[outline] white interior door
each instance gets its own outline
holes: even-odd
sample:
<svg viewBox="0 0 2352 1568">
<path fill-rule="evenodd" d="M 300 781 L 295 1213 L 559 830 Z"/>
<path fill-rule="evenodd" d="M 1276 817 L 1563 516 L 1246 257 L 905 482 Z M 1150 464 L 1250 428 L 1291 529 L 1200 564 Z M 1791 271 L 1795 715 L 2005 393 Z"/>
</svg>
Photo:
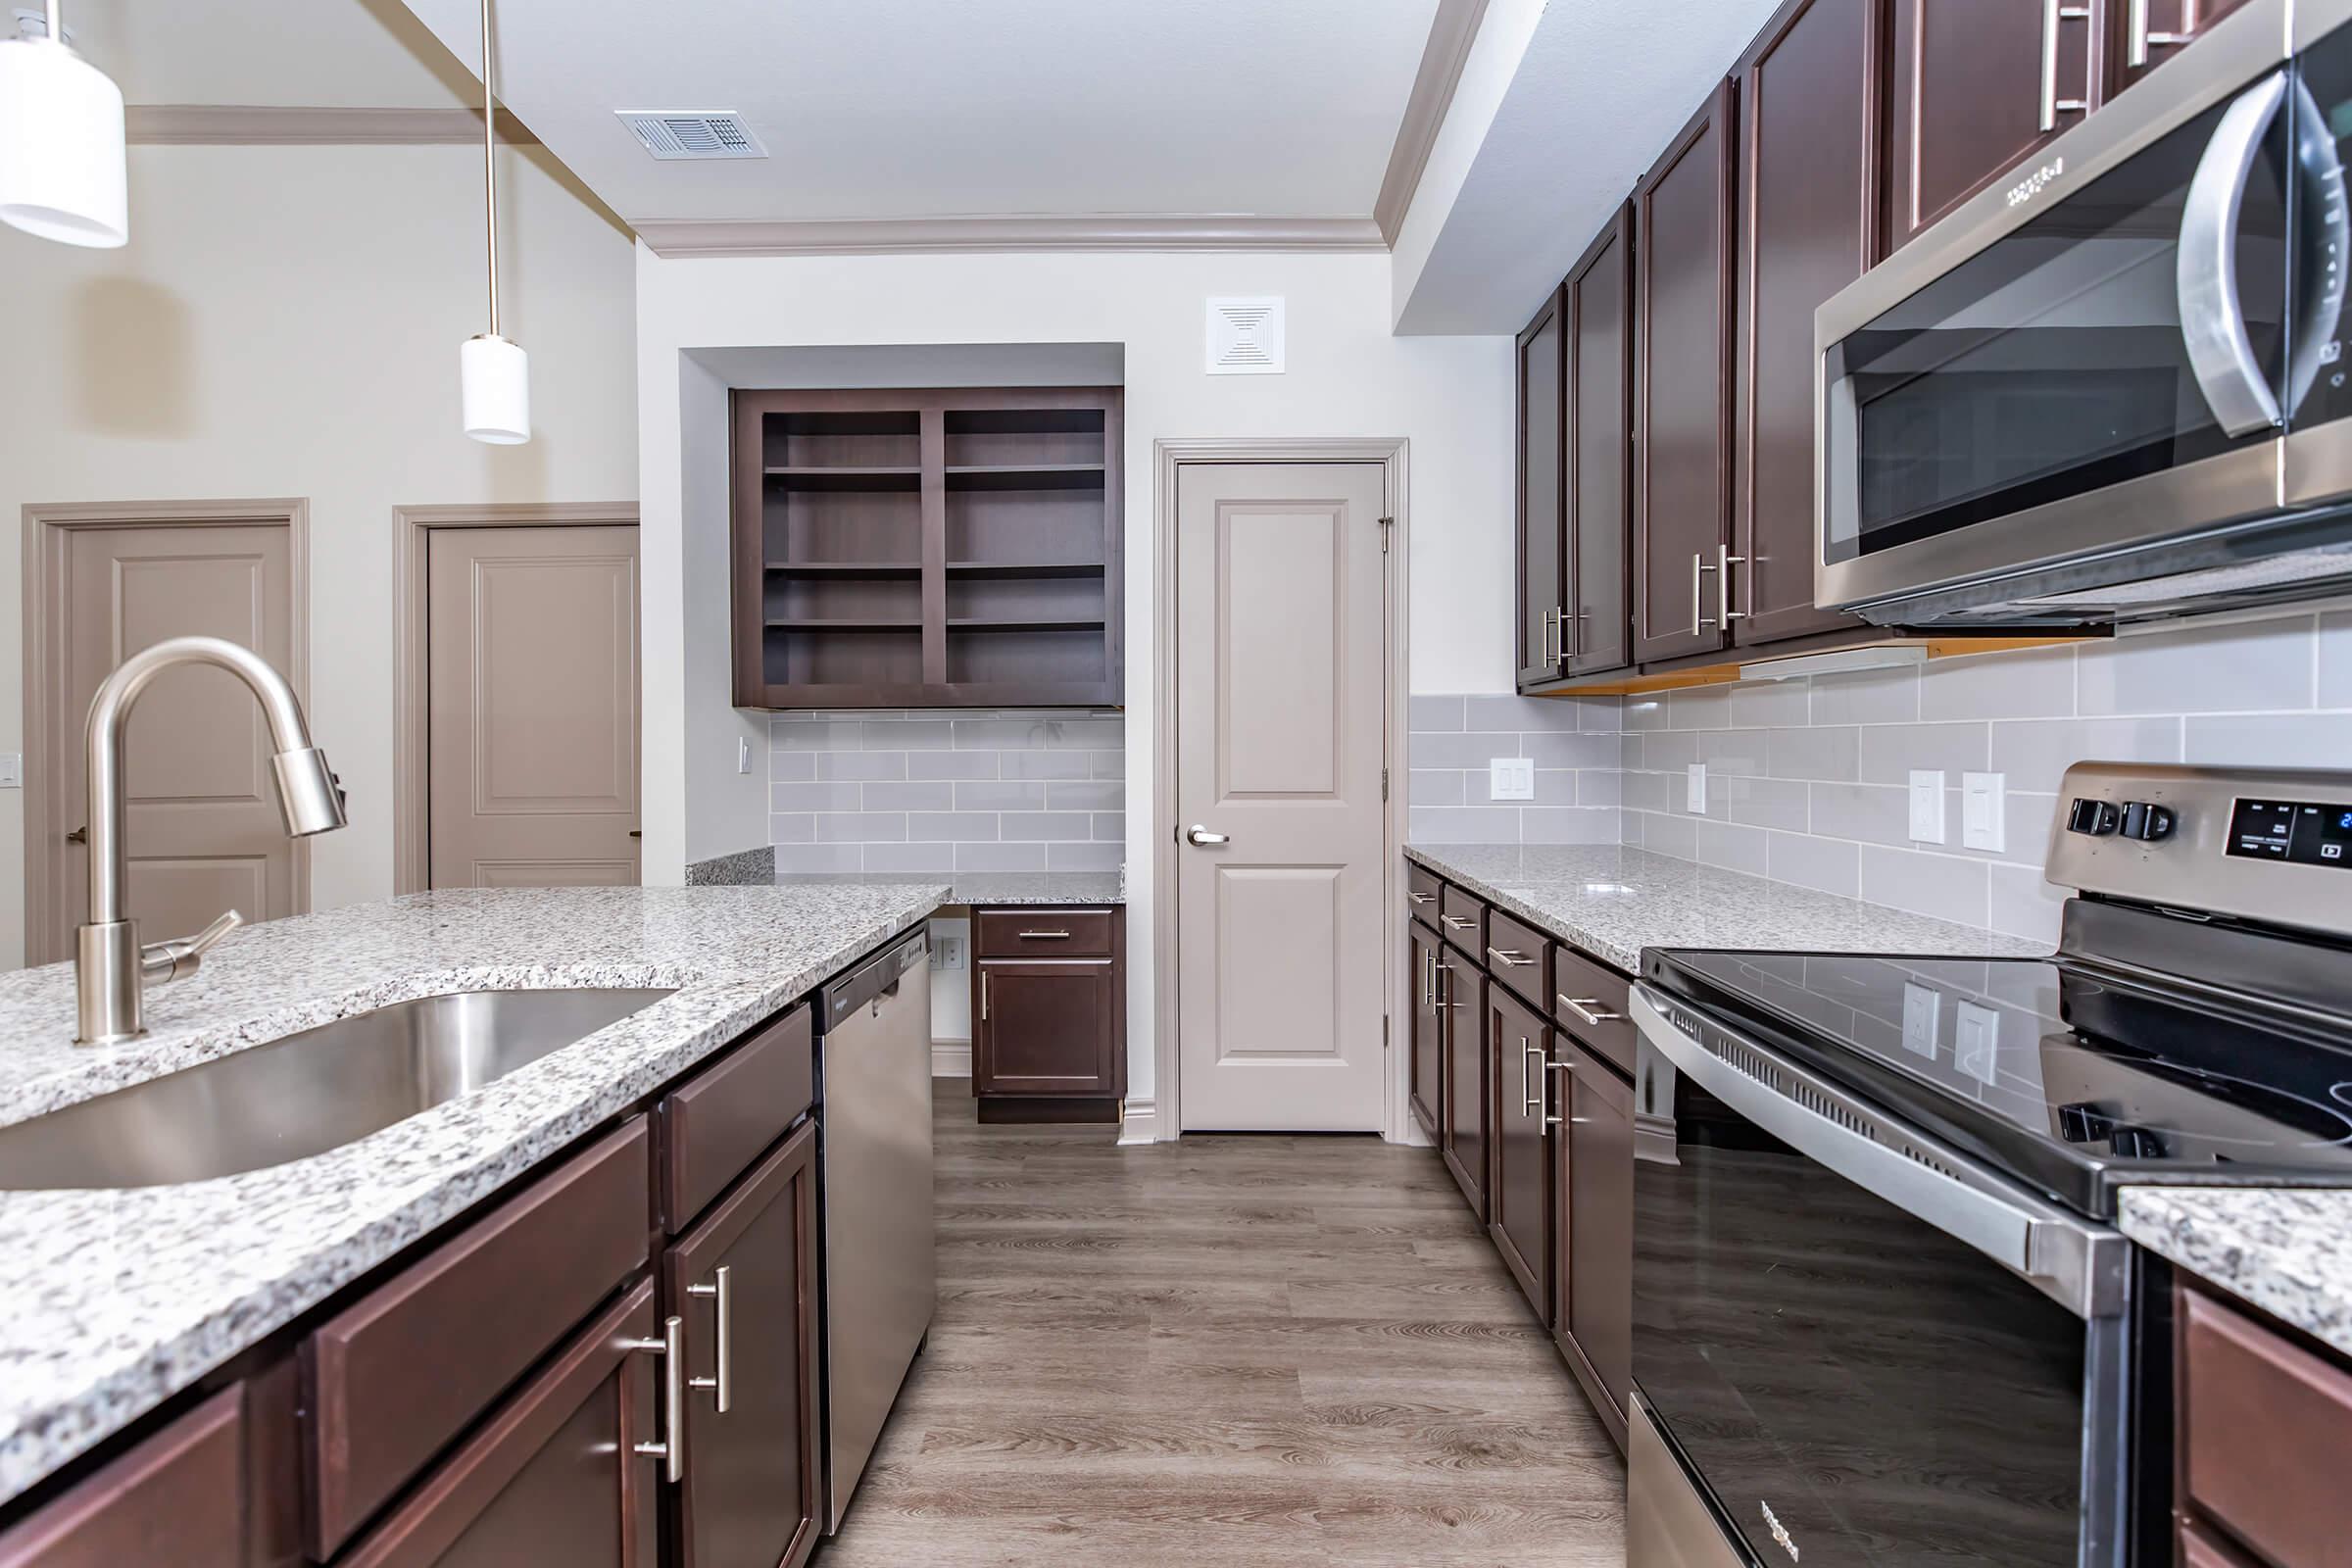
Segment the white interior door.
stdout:
<svg viewBox="0 0 2352 1568">
<path fill-rule="evenodd" d="M 1378 1131 L 1385 1125 L 1384 967 L 1386 568 L 1381 537 L 1386 484 L 1379 463 L 1183 466 L 1177 481 L 1177 802 L 1180 832 L 1203 830 L 1178 849 L 1180 1117 L 1183 1129 Z"/>
</svg>

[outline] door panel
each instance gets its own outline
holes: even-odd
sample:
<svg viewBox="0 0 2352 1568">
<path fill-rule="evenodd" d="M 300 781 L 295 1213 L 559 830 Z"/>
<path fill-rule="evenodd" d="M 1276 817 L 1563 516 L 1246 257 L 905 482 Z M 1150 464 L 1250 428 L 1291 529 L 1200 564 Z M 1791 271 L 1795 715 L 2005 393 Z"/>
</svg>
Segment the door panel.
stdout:
<svg viewBox="0 0 2352 1568">
<path fill-rule="evenodd" d="M 1742 617 L 1733 622 L 1736 642 L 1750 645 L 1857 624 L 1853 617 L 1815 609 L 1814 312 L 1873 260 L 1877 180 L 1876 101 L 1873 92 L 1878 0 L 1795 0 L 1757 40 L 1740 70 L 1741 199 L 1735 555 L 1744 558 L 1724 589 Z"/>
<path fill-rule="evenodd" d="M 1517 538 L 1520 613 L 1517 677 L 1521 687 L 1557 678 L 1563 654 L 1561 632 L 1554 620 L 1573 596 L 1564 590 L 1567 563 L 1563 543 L 1563 398 L 1565 336 L 1556 293 L 1518 335 L 1518 416 Z"/>
<path fill-rule="evenodd" d="M 638 880 L 639 697 L 636 610 L 637 531 L 633 525 L 437 529 L 428 534 L 427 614 L 430 760 L 430 865 L 432 886 L 634 885 Z"/>
<path fill-rule="evenodd" d="M 1731 392 L 1733 99 L 1729 82 L 1716 91 L 1645 177 L 1635 193 L 1640 325 L 1636 460 L 1636 658 L 1644 662 L 1719 651 L 1726 643 L 1719 604 L 1719 554 L 1729 542 L 1731 480 Z"/>
<path fill-rule="evenodd" d="M 1178 479 L 1178 821 L 1227 836 L 1226 843 L 1179 850 L 1180 1050 L 1183 1127 L 1271 1130 L 1379 1130 L 1387 1107 L 1382 1040 L 1386 819 L 1380 792 L 1386 734 L 1385 558 L 1380 541 L 1387 474 L 1376 463 L 1277 466 L 1186 465 Z"/>
<path fill-rule="evenodd" d="M 1569 360 L 1567 515 L 1570 559 L 1568 613 L 1563 629 L 1570 674 L 1615 670 L 1631 664 L 1631 592 L 1634 345 L 1633 211 L 1629 203 L 1581 259 L 1564 285 Z"/>
<path fill-rule="evenodd" d="M 1481 1223 L 1488 1218 L 1489 1168 L 1488 1122 L 1490 1104 L 1486 1033 L 1486 979 L 1482 971 L 1442 947 L 1439 961 L 1439 1004 L 1445 1015 L 1445 1131 L 1441 1146 L 1443 1158 Z"/>
<path fill-rule="evenodd" d="M 86 824 L 85 721 L 99 685 L 128 656 L 175 635 L 211 635 L 250 648 L 291 677 L 295 656 L 290 529 L 283 523 L 78 527 L 66 531 L 55 593 L 50 666 L 61 679 L 49 702 L 50 813 L 58 838 L 49 869 L 60 916 L 50 930 L 29 935 L 35 963 L 71 956 L 74 928 L 87 917 L 86 849 L 63 836 Z M 296 887 L 297 853 L 285 834 L 269 772 L 270 737 L 261 709 L 240 681 L 219 669 L 188 667 L 166 671 L 142 696 L 129 716 L 125 760 L 128 908 L 148 940 L 190 934 L 229 906 L 255 921 L 293 913 L 308 903 Z"/>
<path fill-rule="evenodd" d="M 975 1094 L 1109 1096 L 1117 1093 L 1114 1054 L 1120 1036 L 1116 1014 L 1119 991 L 1111 958 L 1079 960 L 988 959 L 979 963 L 981 991 L 975 1049 Z"/>
<path fill-rule="evenodd" d="M 1557 1268 L 1553 1306 L 1555 1333 L 1604 1391 L 1611 1408 L 1602 1412 L 1622 1444 L 1631 1389 L 1634 1184 L 1634 1101 L 1632 1089 L 1579 1043 L 1560 1036 L 1556 1057 L 1568 1070 L 1555 1075 L 1566 1115 L 1555 1208 Z"/>
<path fill-rule="evenodd" d="M 1489 1036 L 1494 1180 L 1491 1197 L 1490 1235 L 1539 1318 L 1548 1321 L 1550 1139 L 1547 1134 L 1549 1034 L 1543 1019 L 1501 984 L 1490 982 L 1487 988 L 1486 1029 Z"/>
<path fill-rule="evenodd" d="M 1444 1109 L 1441 1086 L 1444 1069 L 1444 1012 L 1439 1004 L 1439 980 L 1436 967 L 1441 950 L 1436 938 L 1417 922 L 1407 922 L 1416 1004 L 1410 1032 L 1410 1082 L 1411 1109 L 1434 1144 L 1442 1140 Z"/>
</svg>

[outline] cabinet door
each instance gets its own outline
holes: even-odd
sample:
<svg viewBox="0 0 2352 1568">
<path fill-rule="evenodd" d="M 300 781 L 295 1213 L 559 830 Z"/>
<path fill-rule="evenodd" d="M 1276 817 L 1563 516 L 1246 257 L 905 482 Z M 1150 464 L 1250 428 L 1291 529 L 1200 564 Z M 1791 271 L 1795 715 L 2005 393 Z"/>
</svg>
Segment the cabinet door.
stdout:
<svg viewBox="0 0 2352 1568">
<path fill-rule="evenodd" d="M 1874 261 L 1878 152 L 1875 49 L 1880 42 L 1877 0 L 1791 0 L 1752 45 L 1739 72 L 1741 160 L 1734 559 L 1732 574 L 1722 586 L 1738 644 L 1752 645 L 1858 624 L 1854 617 L 1815 609 L 1816 501 L 1814 312 Z"/>
<path fill-rule="evenodd" d="M 1544 1020 L 1503 985 L 1492 983 L 1487 988 L 1486 1030 L 1489 1038 L 1494 1179 L 1491 1196 L 1489 1235 L 1541 1319 L 1549 1321 L 1549 1192 L 1551 1167 L 1546 1086 L 1549 1034 Z"/>
<path fill-rule="evenodd" d="M 337 1563 L 337 1568 L 511 1568 L 516 1564 L 563 1563 L 568 1568 L 654 1568 L 657 1552 L 653 1486 L 658 1460 L 637 1453 L 636 1445 L 669 1439 L 655 1426 L 654 1370 L 660 1356 L 640 1353 L 631 1347 L 657 1335 L 653 1282 L 644 1278 L 579 1332 Z"/>
<path fill-rule="evenodd" d="M 1720 605 L 1721 562 L 1730 540 L 1733 266 L 1734 93 L 1729 81 L 1721 84 L 1635 190 L 1638 344 L 1635 529 L 1636 554 L 1635 657 L 1643 662 L 1717 652 L 1727 644 Z"/>
<path fill-rule="evenodd" d="M 1444 1123 L 1444 1104 L 1442 1093 L 1445 1013 L 1439 1004 L 1440 984 L 1437 968 L 1441 949 L 1436 937 L 1418 922 L 1408 921 L 1409 952 L 1414 979 L 1415 1007 L 1410 1028 L 1410 1102 L 1413 1113 L 1433 1142 L 1441 1142 Z"/>
<path fill-rule="evenodd" d="M 1558 678 L 1562 655 L 1560 616 L 1568 600 L 1562 514 L 1564 335 L 1557 292 L 1517 336 L 1518 468 L 1516 494 L 1517 569 L 1519 613 L 1518 683 L 1521 688 Z"/>
<path fill-rule="evenodd" d="M 1563 1034 L 1557 1038 L 1555 1088 L 1567 1114 L 1557 1170 L 1554 1248 L 1558 1258 L 1553 1297 L 1554 1328 L 1560 1347 L 1622 1446 L 1631 1381 L 1634 1144 L 1634 1101 L 1631 1087 L 1582 1045 Z"/>
<path fill-rule="evenodd" d="M 1118 1093 L 1115 1061 L 1117 990 L 1112 959 L 1067 960 L 985 960 L 979 964 L 979 1007 L 975 1035 L 975 1094 L 1110 1096 Z"/>
<path fill-rule="evenodd" d="M 2114 67 L 2111 75 L 2117 91 L 2132 85 L 2174 57 L 2225 16 L 2242 6 L 2246 0 L 2107 0 L 2107 22 Z"/>
<path fill-rule="evenodd" d="M 179 1568 L 236 1568 L 245 1561 L 242 1388 L 232 1387 L 215 1395 L 0 1534 L 0 1568 L 119 1568 L 170 1562 Z"/>
<path fill-rule="evenodd" d="M 665 1311 L 685 1319 L 685 1369 L 691 1377 L 686 1429 L 688 1458 L 673 1512 L 675 1568 L 792 1567 L 806 1561 L 817 1539 L 820 1478 L 817 1415 L 815 1126 L 806 1122 L 663 1256 Z"/>
<path fill-rule="evenodd" d="M 1887 250 L 1896 249 L 2092 110 L 2104 96 L 2109 19 L 2106 7 L 2075 0 L 1974 0 L 1957 6 L 1945 0 L 1892 0 Z"/>
<path fill-rule="evenodd" d="M 1593 242 L 1563 284 L 1562 309 L 1568 341 L 1567 503 L 1570 569 L 1566 614 L 1559 634 L 1565 639 L 1568 673 L 1583 674 L 1621 669 L 1631 663 L 1631 603 L 1634 339 L 1634 218 L 1629 202 Z"/>
<path fill-rule="evenodd" d="M 1486 976 L 1449 949 L 1441 949 L 1438 964 L 1440 1008 L 1445 1018 L 1443 1158 L 1482 1224 L 1488 1216 L 1487 1075 L 1484 1037 Z"/>
</svg>

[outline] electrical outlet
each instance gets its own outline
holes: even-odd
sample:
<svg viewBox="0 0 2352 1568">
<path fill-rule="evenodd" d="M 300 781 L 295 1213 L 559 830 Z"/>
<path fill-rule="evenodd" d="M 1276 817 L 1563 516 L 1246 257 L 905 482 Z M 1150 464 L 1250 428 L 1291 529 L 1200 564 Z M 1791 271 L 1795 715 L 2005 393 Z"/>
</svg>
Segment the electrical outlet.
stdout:
<svg viewBox="0 0 2352 1568">
<path fill-rule="evenodd" d="M 1934 1058 L 1939 1028 L 1940 1005 L 1943 994 L 1928 986 L 1906 981 L 1903 991 L 1902 1044 L 1905 1049 L 1924 1057 Z"/>
<path fill-rule="evenodd" d="M 1706 766 L 1703 762 L 1689 763 L 1686 804 L 1687 812 L 1693 814 L 1704 814 L 1706 808 L 1707 783 Z"/>
<path fill-rule="evenodd" d="M 960 971 L 964 966 L 964 939 L 956 936 L 941 936 L 933 939 L 929 959 L 929 968 L 936 971 Z"/>
<path fill-rule="evenodd" d="M 2000 773 L 1965 772 L 1962 786 L 1963 845 L 1969 849 L 1998 854 L 2005 852 L 2005 775 Z"/>
<path fill-rule="evenodd" d="M 1947 839 L 1945 802 L 1944 773 L 1940 770 L 1914 769 L 1909 772 L 1909 838 L 1915 842 L 1941 844 Z"/>
<path fill-rule="evenodd" d="M 1955 1063 L 1959 1069 L 1989 1087 L 1997 1078 L 1997 1050 L 1999 1031 L 1999 1013 L 1992 1008 L 1965 1000 L 1957 1003 L 1955 1030 Z"/>
<path fill-rule="evenodd" d="M 22 789 L 22 753 L 0 753 L 0 789 Z"/>
<path fill-rule="evenodd" d="M 1532 801 L 1534 794 L 1534 767 L 1532 759 L 1496 759 L 1490 760 L 1490 799 L 1497 801 Z"/>
<path fill-rule="evenodd" d="M 751 773 L 751 751 L 748 738 L 738 736 L 738 774 L 747 774 Z"/>
</svg>

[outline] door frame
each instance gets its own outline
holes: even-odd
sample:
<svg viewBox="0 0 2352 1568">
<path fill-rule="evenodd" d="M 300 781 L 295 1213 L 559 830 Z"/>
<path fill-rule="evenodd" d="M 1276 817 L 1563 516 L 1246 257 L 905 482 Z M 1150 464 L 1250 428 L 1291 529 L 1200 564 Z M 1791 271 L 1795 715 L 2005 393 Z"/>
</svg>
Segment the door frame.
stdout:
<svg viewBox="0 0 2352 1568">
<path fill-rule="evenodd" d="M 499 503 L 413 505 L 393 509 L 395 571 L 394 578 L 393 893 L 397 895 L 427 891 L 430 886 L 429 844 L 429 714 L 427 665 L 427 551 L 433 530 L 640 524 L 639 508 L 634 501 L 608 503 Z"/>
<path fill-rule="evenodd" d="M 1152 850 L 1153 1102 L 1140 1105 L 1130 1097 L 1123 1117 L 1123 1142 L 1140 1142 L 1145 1125 L 1154 1141 L 1173 1141 L 1181 1136 L 1177 810 L 1177 485 L 1184 466 L 1215 465 L 1375 464 L 1382 466 L 1389 528 L 1384 637 L 1386 651 L 1383 757 L 1389 779 L 1381 887 L 1386 931 L 1394 934 L 1383 945 L 1383 1012 L 1386 1037 L 1382 1137 L 1389 1142 L 1421 1143 L 1406 1104 L 1410 1048 L 1399 1050 L 1398 1019 L 1409 1025 L 1408 961 L 1401 956 L 1403 894 L 1400 855 L 1406 828 L 1407 608 L 1409 601 L 1408 440 L 1400 438 L 1167 438 L 1153 441 L 1154 682 Z"/>
<path fill-rule="evenodd" d="M 74 532 L 113 527 L 283 526 L 287 531 L 290 597 L 288 682 L 307 710 L 309 704 L 310 600 L 309 501 L 305 498 L 26 504 L 23 509 L 24 732 L 28 757 L 38 745 L 45 754 L 24 770 L 24 931 L 26 965 L 60 961 L 73 955 L 49 949 L 51 921 L 64 906 L 64 889 L 53 876 L 47 849 L 61 829 L 59 773 L 65 757 L 47 745 L 54 720 L 49 687 L 60 671 L 50 657 L 49 640 L 57 628 L 68 536 Z M 291 913 L 306 913 L 311 907 L 311 845 L 305 837 L 292 840 Z"/>
</svg>

